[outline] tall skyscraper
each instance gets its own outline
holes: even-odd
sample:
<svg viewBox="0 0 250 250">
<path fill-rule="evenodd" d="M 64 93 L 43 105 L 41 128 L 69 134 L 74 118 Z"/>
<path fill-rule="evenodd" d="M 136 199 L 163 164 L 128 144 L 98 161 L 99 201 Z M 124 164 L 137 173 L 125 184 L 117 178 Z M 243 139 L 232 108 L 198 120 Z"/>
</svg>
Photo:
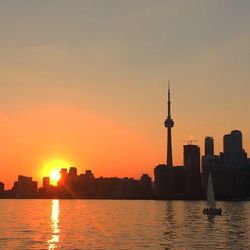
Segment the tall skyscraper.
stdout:
<svg viewBox="0 0 250 250">
<path fill-rule="evenodd" d="M 215 193 L 218 194 L 218 187 L 219 187 L 218 183 L 222 178 L 223 177 L 217 174 L 223 171 L 222 166 L 222 164 L 221 157 L 217 155 L 214 155 L 214 141 L 213 137 L 207 136 L 205 139 L 205 153 L 203 157 L 202 155 L 202 186 L 203 194 L 206 198 L 207 192 L 207 188 L 208 178 L 211 172 L 214 188 Z"/>
<path fill-rule="evenodd" d="M 38 184 L 37 182 L 32 180 L 32 177 L 28 177 L 20 175 L 18 177 L 18 181 L 17 181 L 15 186 L 14 189 L 17 198 L 30 198 L 35 196 L 37 192 L 37 188 Z"/>
<path fill-rule="evenodd" d="M 167 165 L 168 167 L 172 167 L 173 165 L 172 148 L 172 139 L 171 130 L 173 126 L 174 128 L 174 122 L 172 118 L 171 117 L 171 107 L 170 90 L 170 81 L 168 81 L 168 115 L 166 120 L 165 121 L 165 126 L 167 129 Z"/>
<path fill-rule="evenodd" d="M 247 165 L 247 156 L 243 148 L 243 143 L 242 134 L 239 130 L 235 130 L 231 132 L 231 134 L 224 135 L 224 163 L 225 167 L 230 168 L 239 168 L 243 167 Z"/>
<path fill-rule="evenodd" d="M 43 177 L 43 188 L 46 190 L 48 190 L 50 186 L 50 177 Z"/>
<path fill-rule="evenodd" d="M 174 125 L 174 122 L 171 117 L 171 110 L 170 89 L 170 81 L 168 81 L 168 114 L 167 119 L 166 119 L 164 124 L 167 129 L 167 161 L 165 166 L 165 164 L 161 164 L 156 167 L 155 166 L 154 173 L 155 180 L 154 184 L 154 188 L 156 197 L 162 199 L 169 198 L 169 196 L 171 192 L 171 171 L 173 166 L 172 149 L 172 144 L 171 129 Z"/>
<path fill-rule="evenodd" d="M 185 183 L 186 185 L 186 195 L 191 198 L 196 198 L 200 197 L 201 193 L 201 185 L 200 164 L 200 148 L 196 145 L 184 145 L 184 165 L 186 173 L 186 179 Z"/>
<path fill-rule="evenodd" d="M 205 156 L 210 156 L 214 155 L 214 141 L 213 137 L 206 137 L 205 140 Z"/>
<path fill-rule="evenodd" d="M 4 190 L 4 183 L 0 182 L 0 192 L 3 192 Z"/>
<path fill-rule="evenodd" d="M 78 176 L 77 175 L 77 168 L 75 167 L 70 167 L 69 172 L 69 176 L 74 177 Z"/>
</svg>

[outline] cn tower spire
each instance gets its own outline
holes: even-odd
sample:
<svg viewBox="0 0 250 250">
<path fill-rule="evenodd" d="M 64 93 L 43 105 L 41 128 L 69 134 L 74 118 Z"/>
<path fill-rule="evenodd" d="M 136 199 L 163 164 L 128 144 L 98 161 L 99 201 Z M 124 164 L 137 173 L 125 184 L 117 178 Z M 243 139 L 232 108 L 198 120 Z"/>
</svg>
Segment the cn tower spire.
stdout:
<svg viewBox="0 0 250 250">
<path fill-rule="evenodd" d="M 174 122 L 172 118 L 171 117 L 171 101 L 170 84 L 170 79 L 168 82 L 168 115 L 166 120 L 165 121 L 165 126 L 167 129 L 167 165 L 168 167 L 172 167 L 173 165 L 172 148 L 172 137 L 171 130 L 173 126 L 174 128 Z"/>
<path fill-rule="evenodd" d="M 171 101 L 170 86 L 170 80 L 168 80 L 168 118 L 171 118 Z"/>
</svg>

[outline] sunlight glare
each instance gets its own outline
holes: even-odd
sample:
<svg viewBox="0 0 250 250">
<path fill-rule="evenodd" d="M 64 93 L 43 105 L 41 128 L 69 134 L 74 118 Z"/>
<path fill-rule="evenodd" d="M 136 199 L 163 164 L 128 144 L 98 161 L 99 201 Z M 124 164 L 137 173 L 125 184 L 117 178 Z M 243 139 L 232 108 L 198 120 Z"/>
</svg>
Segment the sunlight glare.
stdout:
<svg viewBox="0 0 250 250">
<path fill-rule="evenodd" d="M 52 170 L 51 175 L 50 173 L 50 178 L 52 183 L 57 183 L 59 181 L 60 177 L 60 171 L 58 170 Z"/>
<path fill-rule="evenodd" d="M 48 248 L 49 249 L 55 249 L 60 248 L 59 243 L 60 238 L 59 221 L 60 208 L 59 204 L 59 200 L 53 200 L 52 203 L 51 224 L 51 226 L 52 232 L 51 239 L 47 241 L 49 245 Z"/>
<path fill-rule="evenodd" d="M 65 161 L 61 160 L 54 160 L 47 162 L 44 166 L 41 173 L 43 178 L 44 176 L 50 177 L 50 182 L 52 185 L 56 185 L 60 178 L 60 170 L 63 168 L 67 168 L 67 170 L 70 166 L 70 164 Z"/>
</svg>

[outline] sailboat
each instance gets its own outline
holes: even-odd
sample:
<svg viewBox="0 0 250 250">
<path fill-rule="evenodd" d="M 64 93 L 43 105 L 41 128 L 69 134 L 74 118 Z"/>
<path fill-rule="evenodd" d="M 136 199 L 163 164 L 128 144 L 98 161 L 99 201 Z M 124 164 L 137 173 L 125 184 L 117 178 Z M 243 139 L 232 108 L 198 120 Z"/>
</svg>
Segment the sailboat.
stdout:
<svg viewBox="0 0 250 250">
<path fill-rule="evenodd" d="M 220 208 L 216 208 L 216 204 L 215 200 L 214 191 L 213 185 L 211 172 L 210 172 L 208 180 L 207 189 L 207 201 L 208 207 L 203 209 L 203 214 L 212 215 L 221 215 L 222 213 L 222 209 Z"/>
</svg>

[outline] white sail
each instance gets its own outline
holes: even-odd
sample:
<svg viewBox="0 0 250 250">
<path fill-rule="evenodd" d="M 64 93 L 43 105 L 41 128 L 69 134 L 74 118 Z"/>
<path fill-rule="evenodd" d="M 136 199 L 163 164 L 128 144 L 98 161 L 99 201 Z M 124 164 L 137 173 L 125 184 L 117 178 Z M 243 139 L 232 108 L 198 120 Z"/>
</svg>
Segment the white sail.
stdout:
<svg viewBox="0 0 250 250">
<path fill-rule="evenodd" d="M 207 199 L 208 207 L 216 207 L 214 192 L 212 180 L 211 172 L 210 172 L 208 180 L 207 189 Z"/>
</svg>

